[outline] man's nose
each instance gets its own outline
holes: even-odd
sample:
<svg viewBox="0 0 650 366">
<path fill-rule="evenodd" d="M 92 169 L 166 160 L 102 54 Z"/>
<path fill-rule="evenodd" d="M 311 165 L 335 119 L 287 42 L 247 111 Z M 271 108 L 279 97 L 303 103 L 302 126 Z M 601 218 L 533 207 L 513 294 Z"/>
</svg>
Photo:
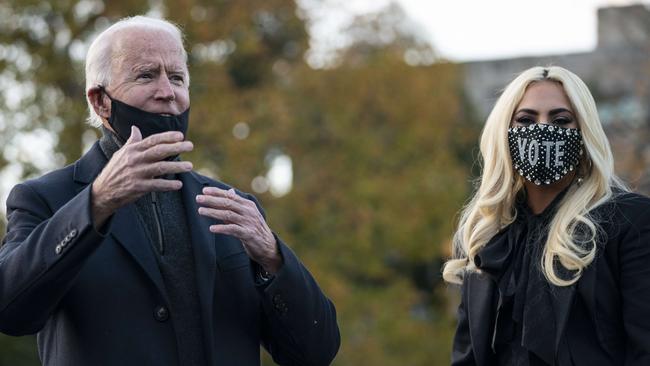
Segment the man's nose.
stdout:
<svg viewBox="0 0 650 366">
<path fill-rule="evenodd" d="M 162 73 L 157 81 L 157 85 L 155 97 L 157 99 L 161 99 L 171 101 L 175 99 L 175 94 L 171 83 L 166 73 Z"/>
</svg>

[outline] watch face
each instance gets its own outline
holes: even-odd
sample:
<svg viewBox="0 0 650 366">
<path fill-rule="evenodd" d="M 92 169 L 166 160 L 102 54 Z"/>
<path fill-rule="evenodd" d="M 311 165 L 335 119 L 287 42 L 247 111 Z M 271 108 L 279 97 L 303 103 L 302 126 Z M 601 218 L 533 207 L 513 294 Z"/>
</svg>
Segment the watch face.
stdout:
<svg viewBox="0 0 650 366">
<path fill-rule="evenodd" d="M 268 272 L 262 269 L 261 271 L 260 269 L 259 275 L 260 279 L 261 279 L 266 282 L 267 281 L 269 281 L 273 276 Z"/>
<path fill-rule="evenodd" d="M 263 283 L 265 283 L 271 280 L 274 276 L 272 274 L 265 270 L 260 266 L 259 265 L 257 272 L 257 278 L 258 282 Z"/>
</svg>

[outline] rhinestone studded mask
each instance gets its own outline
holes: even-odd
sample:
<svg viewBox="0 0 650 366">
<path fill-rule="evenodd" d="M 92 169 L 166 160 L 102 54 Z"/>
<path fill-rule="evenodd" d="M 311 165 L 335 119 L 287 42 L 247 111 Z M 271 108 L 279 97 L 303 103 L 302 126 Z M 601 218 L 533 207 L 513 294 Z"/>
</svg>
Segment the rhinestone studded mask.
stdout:
<svg viewBox="0 0 650 366">
<path fill-rule="evenodd" d="M 508 129 L 508 140 L 510 152 L 514 167 L 518 174 L 537 185 L 548 185 L 561 179 L 576 168 L 583 153 L 583 143 L 580 129 L 561 127 L 539 123 L 535 123 L 525 127 L 513 127 Z"/>
</svg>

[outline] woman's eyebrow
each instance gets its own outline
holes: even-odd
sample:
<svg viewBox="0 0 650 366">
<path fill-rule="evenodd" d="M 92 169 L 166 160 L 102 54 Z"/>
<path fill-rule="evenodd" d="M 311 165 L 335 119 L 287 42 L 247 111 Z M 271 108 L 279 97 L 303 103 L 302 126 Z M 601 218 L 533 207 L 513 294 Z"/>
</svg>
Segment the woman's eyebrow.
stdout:
<svg viewBox="0 0 650 366">
<path fill-rule="evenodd" d="M 517 110 L 515 114 L 524 113 L 535 115 L 537 115 L 539 114 L 538 111 L 532 109 L 524 108 L 523 109 Z"/>
<path fill-rule="evenodd" d="M 556 108 L 549 111 L 550 116 L 551 115 L 556 115 L 562 113 L 570 113 L 572 116 L 573 114 L 574 113 L 570 110 L 566 108 Z"/>
</svg>

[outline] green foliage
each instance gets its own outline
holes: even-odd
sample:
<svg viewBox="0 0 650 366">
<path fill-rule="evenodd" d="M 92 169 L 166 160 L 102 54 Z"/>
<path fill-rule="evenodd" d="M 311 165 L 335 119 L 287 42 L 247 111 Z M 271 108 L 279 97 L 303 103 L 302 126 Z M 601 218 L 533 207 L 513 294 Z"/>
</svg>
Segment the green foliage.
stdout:
<svg viewBox="0 0 650 366">
<path fill-rule="evenodd" d="M 39 365 L 40 364 L 36 349 L 36 342 L 35 337 L 31 336 L 19 337 L 12 337 L 0 334 L 0 365 L 5 366 Z"/>
<path fill-rule="evenodd" d="M 293 165 L 293 190 L 286 196 L 274 197 L 268 193 L 258 194 L 267 210 L 271 227 L 292 246 L 337 306 L 343 344 L 335 365 L 427 365 L 448 363 L 453 325 L 454 296 L 448 294 L 440 276 L 440 264 L 446 258 L 455 215 L 469 191 L 467 175 L 478 130 L 462 99 L 460 72 L 456 65 L 440 62 L 427 66 L 409 66 L 403 61 L 405 52 L 415 52 L 425 60 L 436 52 L 400 31 L 388 42 L 361 38 L 340 53 L 335 68 L 314 71 L 302 61 L 308 42 L 304 19 L 298 18 L 295 3 L 289 0 L 239 1 L 165 1 L 161 11 L 185 29 L 190 56 L 192 111 L 189 138 L 198 148 L 186 156 L 199 170 L 250 192 L 253 177 L 264 175 L 268 169 L 267 156 L 279 151 L 291 157 Z M 49 36 L 38 37 L 14 20 L 0 27 L 0 48 L 16 44 L 33 59 L 30 67 L 21 71 L 16 61 L 0 57 L 0 75 L 13 74 L 18 82 L 34 85 L 35 93 L 13 107 L 0 99 L 0 115 L 13 116 L 25 112 L 26 125 L 7 125 L 1 138 L 42 127 L 57 134 L 57 149 L 69 163 L 81 155 L 85 113 L 82 59 L 74 57 L 75 40 L 84 44 L 109 23 L 124 16 L 147 12 L 131 1 L 69 1 L 49 2 L 12 0 L 8 6 L 0 5 L 0 25 L 9 18 L 34 17 L 46 23 Z M 404 19 L 380 16 L 358 20 L 351 28 L 360 37 L 376 27 L 393 27 Z M 33 340 L 1 337 L 0 355 L 18 355 L 17 345 L 33 347 Z M 243 121 L 251 128 L 247 139 L 234 138 L 233 126 Z M 70 34 L 65 43 L 56 39 L 66 28 Z M 26 359 L 11 365 L 35 364 Z M 84 3 L 86 16 L 77 15 Z M 263 364 L 273 364 L 266 355 Z"/>
<path fill-rule="evenodd" d="M 303 84 L 290 93 L 293 125 L 286 133 L 283 146 L 294 162 L 295 189 L 287 197 L 268 202 L 272 225 L 292 244 L 332 297 L 340 313 L 344 343 L 337 364 L 358 364 L 363 361 L 380 365 L 425 365 L 446 363 L 448 359 L 448 341 L 451 337 L 445 298 L 433 295 L 441 286 L 439 269 L 452 228 L 454 213 L 467 195 L 467 186 L 464 182 L 467 169 L 454 154 L 462 140 L 455 135 L 458 125 L 458 74 L 455 65 L 445 64 L 416 68 L 389 60 L 361 67 L 343 67 L 326 71 L 301 70 L 295 78 Z"/>
</svg>

